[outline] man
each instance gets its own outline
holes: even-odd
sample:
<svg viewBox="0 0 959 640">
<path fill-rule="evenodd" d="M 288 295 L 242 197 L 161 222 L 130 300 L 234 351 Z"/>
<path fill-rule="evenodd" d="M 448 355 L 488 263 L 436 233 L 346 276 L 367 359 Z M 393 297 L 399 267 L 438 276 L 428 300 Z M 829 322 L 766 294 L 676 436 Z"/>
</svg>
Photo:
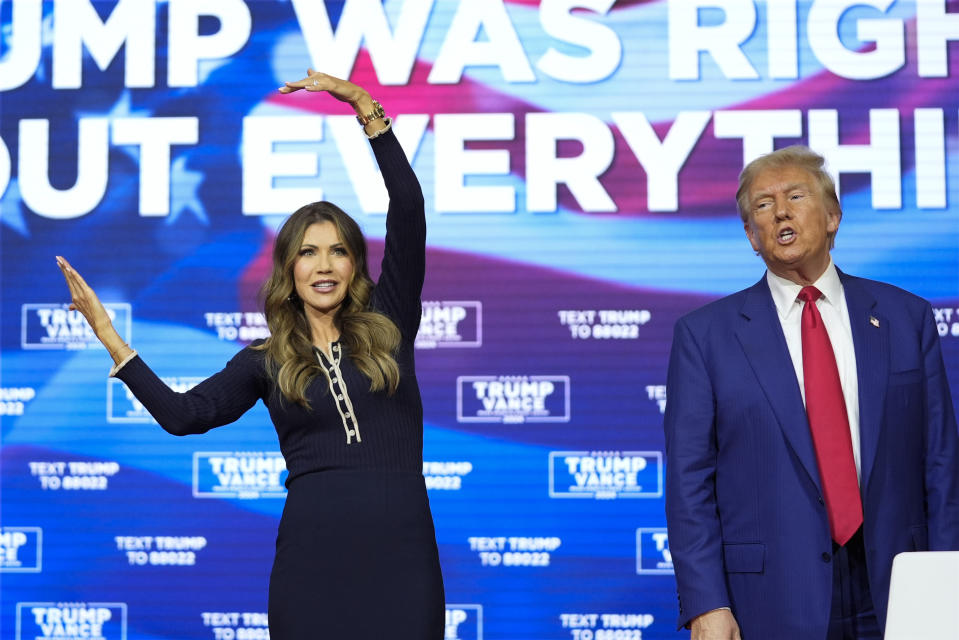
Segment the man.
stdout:
<svg viewBox="0 0 959 640">
<path fill-rule="evenodd" d="M 669 397 L 665 414 L 667 468 L 666 513 L 680 601 L 680 625 L 690 627 L 692 639 L 784 640 L 880 638 L 885 621 L 892 559 L 900 551 L 959 549 L 959 437 L 930 304 L 894 286 L 844 275 L 832 263 L 830 252 L 842 216 L 833 181 L 823 169 L 823 158 L 804 147 L 790 147 L 756 159 L 742 171 L 737 199 L 747 238 L 769 270 L 756 285 L 682 317 L 676 325 L 667 381 Z"/>
</svg>

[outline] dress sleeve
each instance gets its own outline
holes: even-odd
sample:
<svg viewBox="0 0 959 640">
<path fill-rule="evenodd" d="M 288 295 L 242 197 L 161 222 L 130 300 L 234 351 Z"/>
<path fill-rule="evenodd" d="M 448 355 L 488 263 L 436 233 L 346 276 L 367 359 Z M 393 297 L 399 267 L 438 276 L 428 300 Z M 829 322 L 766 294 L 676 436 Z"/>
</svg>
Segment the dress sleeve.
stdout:
<svg viewBox="0 0 959 640">
<path fill-rule="evenodd" d="M 373 292 L 372 306 L 386 314 L 396 323 L 405 340 L 413 341 L 421 319 L 421 295 L 425 274 L 425 255 L 426 229 L 423 193 L 417 178 L 391 128 L 370 141 L 389 196 L 385 245 L 380 278 Z"/>
<path fill-rule="evenodd" d="M 175 435 L 183 435 L 204 433 L 215 427 L 233 422 L 254 405 L 258 399 L 264 395 L 264 375 L 261 359 L 258 352 L 246 348 L 229 361 L 223 369 L 186 392 L 176 392 L 166 385 L 139 356 L 134 357 L 116 372 L 116 377 L 122 380 L 165 431 Z"/>
</svg>

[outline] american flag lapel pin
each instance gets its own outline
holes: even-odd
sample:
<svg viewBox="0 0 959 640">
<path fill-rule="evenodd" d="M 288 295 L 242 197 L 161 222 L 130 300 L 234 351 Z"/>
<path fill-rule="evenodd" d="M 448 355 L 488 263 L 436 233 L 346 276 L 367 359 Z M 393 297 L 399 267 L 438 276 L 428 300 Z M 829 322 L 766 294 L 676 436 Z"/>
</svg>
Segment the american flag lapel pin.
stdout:
<svg viewBox="0 0 959 640">
<path fill-rule="evenodd" d="M 880 325 L 879 319 L 874 316 L 870 316 L 869 319 L 870 324 L 875 327 L 879 329 Z"/>
</svg>

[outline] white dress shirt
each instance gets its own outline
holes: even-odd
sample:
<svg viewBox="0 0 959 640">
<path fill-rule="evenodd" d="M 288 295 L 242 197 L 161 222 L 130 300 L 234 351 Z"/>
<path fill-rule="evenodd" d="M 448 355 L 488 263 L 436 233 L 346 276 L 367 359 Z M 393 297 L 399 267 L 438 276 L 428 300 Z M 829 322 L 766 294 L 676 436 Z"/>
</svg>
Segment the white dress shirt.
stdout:
<svg viewBox="0 0 959 640">
<path fill-rule="evenodd" d="M 854 345 L 844 291 L 835 266 L 831 261 L 822 276 L 813 284 L 823 295 L 816 303 L 834 351 L 848 417 L 854 460 L 858 478 L 861 483 L 858 383 Z M 802 356 L 801 321 L 803 302 L 797 298 L 802 286 L 780 277 L 767 270 L 767 282 L 773 298 L 805 405 L 805 395 Z"/>
</svg>

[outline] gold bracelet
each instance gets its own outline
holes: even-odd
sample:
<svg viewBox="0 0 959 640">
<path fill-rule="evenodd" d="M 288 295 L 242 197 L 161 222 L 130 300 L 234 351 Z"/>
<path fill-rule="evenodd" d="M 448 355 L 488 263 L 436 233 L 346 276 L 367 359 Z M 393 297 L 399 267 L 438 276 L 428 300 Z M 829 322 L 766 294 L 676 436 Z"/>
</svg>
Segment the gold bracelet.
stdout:
<svg viewBox="0 0 959 640">
<path fill-rule="evenodd" d="M 373 110 L 369 113 L 363 116 L 357 115 L 356 118 L 360 125 L 364 126 L 377 119 L 385 117 L 385 111 L 378 101 L 372 99 L 373 106 Z"/>
</svg>

